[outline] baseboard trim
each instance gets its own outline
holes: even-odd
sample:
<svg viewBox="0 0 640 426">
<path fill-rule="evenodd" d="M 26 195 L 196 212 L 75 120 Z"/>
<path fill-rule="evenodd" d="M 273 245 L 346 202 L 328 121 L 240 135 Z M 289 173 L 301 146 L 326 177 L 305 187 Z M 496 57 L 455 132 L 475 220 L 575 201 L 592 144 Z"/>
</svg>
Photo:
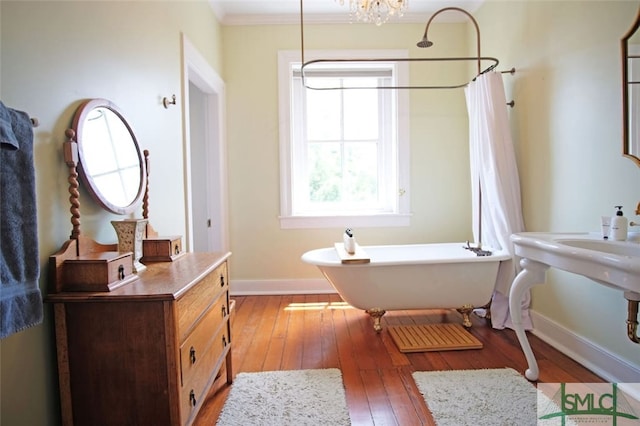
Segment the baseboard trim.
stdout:
<svg viewBox="0 0 640 426">
<path fill-rule="evenodd" d="M 530 313 L 534 327 L 531 332 L 542 340 L 576 361 L 607 381 L 615 383 L 640 383 L 640 365 L 635 365 L 626 360 L 608 352 L 607 350 L 582 336 L 577 334 L 549 318 L 531 309 Z M 640 395 L 634 395 L 637 399 Z"/>
<path fill-rule="evenodd" d="M 231 280 L 230 285 L 230 296 L 267 295 L 280 295 L 303 294 L 331 294 L 337 292 L 326 279 L 283 279 L 279 280 Z"/>
</svg>

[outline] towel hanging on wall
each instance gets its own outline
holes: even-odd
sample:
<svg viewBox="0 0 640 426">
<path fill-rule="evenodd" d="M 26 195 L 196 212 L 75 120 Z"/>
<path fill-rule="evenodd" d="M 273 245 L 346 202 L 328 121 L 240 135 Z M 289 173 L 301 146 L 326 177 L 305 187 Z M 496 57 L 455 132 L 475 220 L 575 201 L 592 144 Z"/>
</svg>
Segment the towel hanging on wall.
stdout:
<svg viewBox="0 0 640 426">
<path fill-rule="evenodd" d="M 42 322 L 43 318 L 42 298 L 39 286 L 39 255 L 38 248 L 35 179 L 35 170 L 33 158 L 33 124 L 28 114 L 7 107 L 0 101 L 0 339 Z"/>
</svg>

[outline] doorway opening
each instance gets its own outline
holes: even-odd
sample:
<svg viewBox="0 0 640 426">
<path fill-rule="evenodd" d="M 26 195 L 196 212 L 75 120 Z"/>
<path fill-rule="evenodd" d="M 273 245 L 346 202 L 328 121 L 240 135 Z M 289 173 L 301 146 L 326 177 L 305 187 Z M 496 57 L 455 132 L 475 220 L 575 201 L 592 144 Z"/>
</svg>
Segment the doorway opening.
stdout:
<svg viewBox="0 0 640 426">
<path fill-rule="evenodd" d="M 183 34 L 183 67 L 184 121 L 185 195 L 186 251 L 229 251 L 227 200 L 227 164 L 224 119 L 224 82 Z"/>
</svg>

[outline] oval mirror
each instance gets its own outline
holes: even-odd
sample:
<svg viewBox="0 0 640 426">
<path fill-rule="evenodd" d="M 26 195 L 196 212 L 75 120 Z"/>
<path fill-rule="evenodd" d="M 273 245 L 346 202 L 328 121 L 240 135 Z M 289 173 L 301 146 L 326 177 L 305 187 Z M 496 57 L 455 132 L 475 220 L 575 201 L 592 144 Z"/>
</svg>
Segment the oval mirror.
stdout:
<svg viewBox="0 0 640 426">
<path fill-rule="evenodd" d="M 105 209 L 116 214 L 129 214 L 135 209 L 142 198 L 146 184 L 146 175 L 144 169 L 144 160 L 133 131 L 118 108 L 106 99 L 91 99 L 80 105 L 75 113 L 73 127 L 76 133 L 80 170 L 80 175 L 94 199 Z"/>
<path fill-rule="evenodd" d="M 640 8 L 634 23 L 628 32 L 621 40 L 622 54 L 623 86 L 623 155 L 629 158 L 640 167 L 640 28 Z"/>
</svg>

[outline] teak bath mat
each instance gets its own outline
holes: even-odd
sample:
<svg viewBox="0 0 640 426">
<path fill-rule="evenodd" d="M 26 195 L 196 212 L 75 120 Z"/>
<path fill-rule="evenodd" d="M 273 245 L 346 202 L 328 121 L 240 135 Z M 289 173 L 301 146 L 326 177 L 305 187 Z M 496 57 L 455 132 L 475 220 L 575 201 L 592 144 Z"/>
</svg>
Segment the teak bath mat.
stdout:
<svg viewBox="0 0 640 426">
<path fill-rule="evenodd" d="M 484 345 L 459 324 L 429 324 L 427 325 L 406 325 L 388 326 L 389 333 L 401 352 L 406 353 L 417 352 L 456 350 L 475 349 L 481 349 Z"/>
</svg>

